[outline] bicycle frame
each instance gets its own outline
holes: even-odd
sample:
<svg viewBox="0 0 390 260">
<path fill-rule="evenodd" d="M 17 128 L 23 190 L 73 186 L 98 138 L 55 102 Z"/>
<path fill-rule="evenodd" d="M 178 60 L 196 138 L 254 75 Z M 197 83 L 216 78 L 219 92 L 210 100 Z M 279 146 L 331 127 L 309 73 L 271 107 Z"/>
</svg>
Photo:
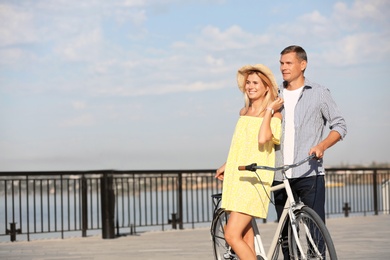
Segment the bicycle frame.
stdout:
<svg viewBox="0 0 390 260">
<path fill-rule="evenodd" d="M 295 217 L 293 213 L 295 209 L 299 209 L 305 205 L 301 203 L 296 203 L 290 186 L 289 181 L 285 176 L 283 179 L 283 183 L 275 186 L 271 186 L 271 192 L 278 190 L 285 189 L 287 193 L 287 198 L 280 220 L 283 220 L 285 219 L 288 213 L 290 219 L 290 223 L 295 227 L 291 230 L 295 230 L 294 235 L 296 238 L 297 236 L 295 225 Z M 278 225 L 277 227 L 267 254 L 265 250 L 263 245 L 258 227 L 254 217 L 252 220 L 252 225 L 254 230 L 255 236 L 255 246 L 256 254 L 261 256 L 265 259 L 271 259 L 277 249 L 277 246 L 282 229 L 284 224 L 283 221 L 279 221 Z M 301 252 L 304 250 L 298 244 L 298 246 Z M 285 175 L 283 171 L 283 176 Z"/>
<path fill-rule="evenodd" d="M 276 185 L 271 187 L 270 191 L 273 192 L 278 190 L 285 189 L 287 194 L 287 197 L 285 205 L 273 238 L 267 254 L 265 250 L 263 245 L 258 227 L 255 218 L 252 219 L 252 226 L 254 230 L 255 236 L 255 246 L 256 254 L 261 256 L 266 260 L 272 258 L 278 248 L 277 246 L 282 230 L 284 226 L 284 220 L 288 214 L 289 218 L 289 223 L 291 224 L 294 237 L 296 241 L 299 241 L 297 232 L 295 214 L 294 216 L 294 211 L 303 207 L 305 205 L 302 203 L 298 203 L 296 202 L 288 179 L 285 173 L 288 169 L 295 167 L 311 159 L 315 158 L 314 154 L 296 163 L 291 165 L 287 165 L 279 167 L 258 166 L 254 164 L 246 166 L 240 166 L 238 170 L 247 170 L 254 171 L 257 169 L 262 169 L 274 171 L 281 170 L 283 178 L 283 183 Z M 302 247 L 299 242 L 297 242 L 298 249 L 304 256 Z"/>
<path fill-rule="evenodd" d="M 337 260 L 337 254 L 330 234 L 322 220 L 314 210 L 306 206 L 301 201 L 295 201 L 289 178 L 285 175 L 288 169 L 296 167 L 316 157 L 312 155 L 294 164 L 277 167 L 259 166 L 255 164 L 244 166 L 239 166 L 239 170 L 257 171 L 256 170 L 282 171 L 283 180 L 281 184 L 269 187 L 271 192 L 284 189 L 286 191 L 287 197 L 285 204 L 269 248 L 267 252 L 264 248 L 257 223 L 255 218 L 252 218 L 251 224 L 253 228 L 256 255 L 264 260 L 275 259 L 279 256 L 279 246 L 283 246 L 281 244 L 284 235 L 284 228 L 288 228 L 287 241 L 290 257 L 294 257 L 294 259 L 324 259 L 330 259 Z M 234 252 L 229 246 L 224 239 L 224 227 L 228 220 L 227 212 L 222 209 L 218 208 L 221 198 L 221 194 L 216 194 L 211 196 L 218 199 L 214 209 L 214 217 L 211 229 L 213 240 L 214 252 L 216 259 L 238 259 Z"/>
</svg>

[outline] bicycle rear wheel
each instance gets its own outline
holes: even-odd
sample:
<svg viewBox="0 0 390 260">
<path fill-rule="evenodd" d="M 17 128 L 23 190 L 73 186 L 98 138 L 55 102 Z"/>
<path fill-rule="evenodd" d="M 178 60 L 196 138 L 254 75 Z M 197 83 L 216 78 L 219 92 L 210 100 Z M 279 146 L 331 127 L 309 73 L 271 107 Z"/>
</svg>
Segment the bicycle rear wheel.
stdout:
<svg viewBox="0 0 390 260">
<path fill-rule="evenodd" d="M 296 227 L 298 239 L 297 242 L 294 236 L 292 227 L 290 224 L 288 230 L 289 251 L 291 259 L 327 259 L 336 260 L 337 258 L 336 251 L 329 232 L 324 223 L 317 213 L 306 205 L 305 207 L 295 211 L 294 214 L 296 218 Z M 305 255 L 305 258 L 301 255 Z M 300 245 L 301 251 L 299 248 Z"/>
<path fill-rule="evenodd" d="M 214 255 L 216 260 L 224 260 L 228 259 L 233 260 L 238 260 L 231 248 L 227 243 L 225 239 L 225 227 L 227 223 L 228 219 L 228 215 L 223 209 L 219 209 L 216 213 L 213 220 L 211 227 L 211 234 L 213 243 L 213 247 Z"/>
</svg>

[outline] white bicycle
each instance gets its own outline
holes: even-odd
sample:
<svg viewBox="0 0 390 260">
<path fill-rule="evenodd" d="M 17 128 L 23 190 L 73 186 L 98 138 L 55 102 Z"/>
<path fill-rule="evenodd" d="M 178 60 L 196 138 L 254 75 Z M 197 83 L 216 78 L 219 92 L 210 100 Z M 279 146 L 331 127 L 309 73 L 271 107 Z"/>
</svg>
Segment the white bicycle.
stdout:
<svg viewBox="0 0 390 260">
<path fill-rule="evenodd" d="M 255 219 L 252 220 L 252 224 L 255 235 L 255 247 L 257 259 L 268 260 L 274 260 L 278 259 L 282 244 L 288 244 L 290 259 L 326 259 L 337 260 L 337 254 L 333 242 L 329 232 L 322 220 L 315 211 L 300 202 L 295 201 L 289 181 L 285 173 L 288 169 L 296 167 L 316 157 L 312 155 L 294 164 L 277 167 L 258 166 L 254 164 L 239 167 L 239 170 L 255 171 L 259 169 L 273 171 L 277 171 L 281 170 L 283 177 L 283 183 L 275 186 L 271 186 L 271 191 L 285 189 L 288 197 L 283 211 L 268 252 L 265 251 L 257 224 Z M 238 260 L 238 258 L 232 249 L 227 243 L 224 238 L 224 229 L 228 221 L 229 214 L 219 207 L 221 199 L 221 193 L 212 195 L 214 206 L 214 215 L 211 227 L 211 233 L 215 258 L 217 260 L 229 259 L 232 260 Z M 287 241 L 284 241 L 282 232 L 286 225 L 288 230 Z"/>
</svg>

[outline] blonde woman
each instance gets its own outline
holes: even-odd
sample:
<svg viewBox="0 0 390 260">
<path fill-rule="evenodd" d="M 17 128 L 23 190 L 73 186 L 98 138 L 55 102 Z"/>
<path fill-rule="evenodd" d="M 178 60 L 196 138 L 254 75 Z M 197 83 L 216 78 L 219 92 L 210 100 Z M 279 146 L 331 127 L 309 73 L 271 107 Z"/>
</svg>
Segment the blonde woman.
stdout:
<svg viewBox="0 0 390 260">
<path fill-rule="evenodd" d="M 256 163 L 262 165 L 275 166 L 275 145 L 280 143 L 282 117 L 279 111 L 284 101 L 277 97 L 277 84 L 270 69 L 262 64 L 256 65 L 247 65 L 238 70 L 237 81 L 239 88 L 244 95 L 245 106 L 240 110 L 240 114 L 232 140 L 227 160 L 217 171 L 215 177 L 223 181 L 222 203 L 221 207 L 231 214 L 225 230 L 225 239 L 241 260 L 256 259 L 254 247 L 254 235 L 251 225 L 252 217 L 265 218 L 268 213 L 269 197 L 269 190 L 274 178 L 273 172 L 266 172 L 258 171 L 258 177 L 252 172 L 238 172 L 238 166 Z"/>
</svg>

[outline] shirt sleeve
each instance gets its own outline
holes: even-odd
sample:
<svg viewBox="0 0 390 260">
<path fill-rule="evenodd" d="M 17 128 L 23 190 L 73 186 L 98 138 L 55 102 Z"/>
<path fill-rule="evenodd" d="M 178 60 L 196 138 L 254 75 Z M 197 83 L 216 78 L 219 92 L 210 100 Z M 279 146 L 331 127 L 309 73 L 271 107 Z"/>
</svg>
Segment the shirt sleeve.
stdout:
<svg viewBox="0 0 390 260">
<path fill-rule="evenodd" d="M 332 130 L 337 131 L 340 135 L 342 140 L 346 135 L 347 133 L 347 128 L 346 123 L 344 118 L 341 114 L 338 108 L 338 107 L 332 97 L 329 89 L 325 89 L 323 92 L 323 97 L 322 99 L 324 103 L 323 104 L 321 109 L 324 116 L 327 120 L 328 121 L 330 130 Z"/>
</svg>

